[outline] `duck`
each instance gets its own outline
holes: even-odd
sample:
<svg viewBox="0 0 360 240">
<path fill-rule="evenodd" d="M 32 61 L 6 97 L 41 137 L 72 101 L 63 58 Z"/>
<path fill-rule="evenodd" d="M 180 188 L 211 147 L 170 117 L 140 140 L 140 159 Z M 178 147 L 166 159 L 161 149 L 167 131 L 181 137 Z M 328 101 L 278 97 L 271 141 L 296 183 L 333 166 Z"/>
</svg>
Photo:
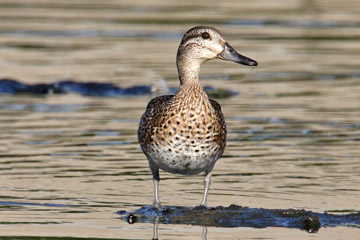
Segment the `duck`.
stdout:
<svg viewBox="0 0 360 240">
<path fill-rule="evenodd" d="M 218 59 L 254 67 L 258 65 L 256 61 L 237 52 L 227 41 L 219 30 L 210 26 L 198 26 L 190 29 L 184 34 L 177 51 L 176 62 L 180 85 L 174 95 L 164 95 L 153 98 L 148 104 L 140 120 L 138 131 L 138 140 L 142 150 L 146 157 L 153 177 L 154 191 L 153 208 L 161 209 L 162 205 L 159 196 L 159 186 L 160 178 L 159 169 L 174 174 L 179 174 L 188 176 L 205 173 L 204 182 L 204 193 L 200 206 L 206 207 L 208 193 L 210 186 L 212 174 L 215 164 L 222 155 L 226 146 L 227 129 L 220 104 L 216 101 L 209 98 L 199 82 L 199 74 L 202 64 L 213 59 Z"/>
</svg>

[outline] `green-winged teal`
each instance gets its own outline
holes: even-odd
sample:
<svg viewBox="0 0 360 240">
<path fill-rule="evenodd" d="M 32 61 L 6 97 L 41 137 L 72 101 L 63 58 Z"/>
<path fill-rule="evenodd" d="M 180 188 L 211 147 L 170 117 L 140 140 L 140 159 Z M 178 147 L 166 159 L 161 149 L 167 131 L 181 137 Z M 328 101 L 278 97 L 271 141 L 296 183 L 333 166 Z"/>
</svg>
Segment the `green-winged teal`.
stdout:
<svg viewBox="0 0 360 240">
<path fill-rule="evenodd" d="M 175 95 L 167 95 L 156 97 L 150 101 L 141 119 L 138 131 L 138 139 L 142 149 L 148 160 L 153 177 L 155 193 L 154 207 L 161 207 L 158 191 L 159 183 L 159 168 L 170 173 L 186 175 L 194 175 L 205 171 L 204 188 L 204 193 L 201 205 L 205 207 L 213 168 L 217 160 L 222 154 L 226 145 L 226 136 L 227 132 L 224 118 L 219 103 L 209 98 L 199 83 L 199 73 L 201 65 L 206 61 L 216 58 L 250 66 L 257 66 L 257 62 L 236 52 L 227 42 L 219 31 L 213 27 L 203 26 L 198 26 L 187 31 L 183 37 L 179 46 L 176 60 L 180 85 Z"/>
</svg>

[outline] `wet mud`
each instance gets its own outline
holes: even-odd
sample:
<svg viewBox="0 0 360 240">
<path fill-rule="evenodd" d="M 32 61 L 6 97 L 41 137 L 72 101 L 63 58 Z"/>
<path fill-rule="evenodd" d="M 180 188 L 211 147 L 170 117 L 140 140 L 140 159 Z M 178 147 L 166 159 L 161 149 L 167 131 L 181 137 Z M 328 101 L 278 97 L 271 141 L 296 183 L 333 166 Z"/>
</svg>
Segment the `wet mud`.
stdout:
<svg viewBox="0 0 360 240">
<path fill-rule="evenodd" d="M 73 80 L 64 80 L 53 82 L 54 83 L 26 84 L 13 79 L 3 78 L 5 79 L 0 79 L 0 94 L 33 94 L 37 95 L 54 94 L 61 94 L 72 93 L 86 96 L 109 97 L 130 96 L 147 95 L 154 94 L 153 86 L 145 85 L 138 85 L 127 87 L 120 87 L 111 83 L 89 82 L 77 82 Z M 238 94 L 236 91 L 224 89 L 217 89 L 210 86 L 205 86 L 204 89 L 211 98 L 227 98 Z M 157 95 L 162 94 L 174 94 L 178 87 L 169 87 L 165 86 L 163 91 L 156 92 Z"/>
<path fill-rule="evenodd" d="M 132 212 L 120 211 L 116 213 L 123 216 L 126 221 L 131 224 L 138 222 L 160 224 L 178 224 L 197 225 L 209 227 L 225 227 L 229 228 L 238 227 L 248 227 L 259 228 L 274 227 L 297 228 L 312 233 L 316 233 L 322 227 L 327 227 L 344 226 L 360 228 L 360 213 L 337 214 L 321 213 L 303 210 L 287 209 L 274 209 L 254 208 L 244 207 L 236 205 L 231 205 L 227 207 L 220 206 L 207 208 L 198 206 L 193 208 L 189 207 L 167 206 L 160 210 L 156 209 L 151 206 L 145 206 Z"/>
</svg>

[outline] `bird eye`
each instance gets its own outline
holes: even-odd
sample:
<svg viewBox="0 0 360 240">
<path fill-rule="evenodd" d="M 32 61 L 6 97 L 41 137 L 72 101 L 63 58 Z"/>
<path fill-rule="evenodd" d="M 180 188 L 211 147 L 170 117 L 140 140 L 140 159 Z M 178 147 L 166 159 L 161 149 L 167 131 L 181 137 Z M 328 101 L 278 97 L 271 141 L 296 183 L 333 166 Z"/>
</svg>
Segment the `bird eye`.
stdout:
<svg viewBox="0 0 360 240">
<path fill-rule="evenodd" d="M 210 38 L 210 34 L 207 32 L 203 32 L 201 35 L 202 38 L 205 39 L 209 39 Z"/>
</svg>

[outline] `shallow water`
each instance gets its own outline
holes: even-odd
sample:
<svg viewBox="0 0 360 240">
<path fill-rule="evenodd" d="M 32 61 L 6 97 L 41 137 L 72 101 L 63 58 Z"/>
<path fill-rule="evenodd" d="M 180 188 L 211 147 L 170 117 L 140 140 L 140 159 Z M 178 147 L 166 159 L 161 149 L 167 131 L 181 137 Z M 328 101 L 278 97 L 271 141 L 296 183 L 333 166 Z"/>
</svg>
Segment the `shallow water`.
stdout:
<svg viewBox="0 0 360 240">
<path fill-rule="evenodd" d="M 204 64 L 201 73 L 201 84 L 236 90 L 241 94 L 228 99 L 219 99 L 228 125 L 228 146 L 223 156 L 216 165 L 208 201 L 209 206 L 236 204 L 253 208 L 305 209 L 321 213 L 344 213 L 360 211 L 360 27 L 360 1 L 258 1 L 254 2 L 240 1 L 173 2 L 165 4 L 160 1 L 105 1 L 100 4 L 93 1 L 16 1 L 4 0 L 0 6 L 0 77 L 9 77 L 32 84 L 70 78 L 80 81 L 108 82 L 124 87 L 143 84 L 152 85 L 164 78 L 170 86 L 178 86 L 174 58 L 182 33 L 192 26 L 202 24 L 213 25 L 220 29 L 235 49 L 259 62 L 259 67 L 253 69 L 227 62 L 214 61 Z M 131 212 L 151 203 L 153 199 L 152 179 L 146 160 L 139 147 L 136 135 L 138 122 L 151 96 L 133 97 L 101 98 L 70 94 L 38 96 L 22 95 L 0 95 L 0 199 L 1 203 L 0 234 L 5 239 L 12 239 L 16 236 L 72 237 L 132 239 L 151 239 L 153 235 L 153 223 L 140 223 L 130 225 L 116 212 L 123 210 Z M 191 207 L 200 203 L 202 195 L 202 176 L 184 177 L 161 172 L 160 197 L 165 205 Z M 309 233 L 295 229 L 272 227 L 261 229 L 247 227 L 235 228 L 221 228 L 207 227 L 207 239 L 260 239 L 305 239 Z M 159 239 L 202 239 L 203 230 L 201 226 L 160 224 L 158 228 Z M 359 226 L 321 227 L 318 233 L 312 235 L 312 239 L 357 239 L 360 233 Z"/>
</svg>

